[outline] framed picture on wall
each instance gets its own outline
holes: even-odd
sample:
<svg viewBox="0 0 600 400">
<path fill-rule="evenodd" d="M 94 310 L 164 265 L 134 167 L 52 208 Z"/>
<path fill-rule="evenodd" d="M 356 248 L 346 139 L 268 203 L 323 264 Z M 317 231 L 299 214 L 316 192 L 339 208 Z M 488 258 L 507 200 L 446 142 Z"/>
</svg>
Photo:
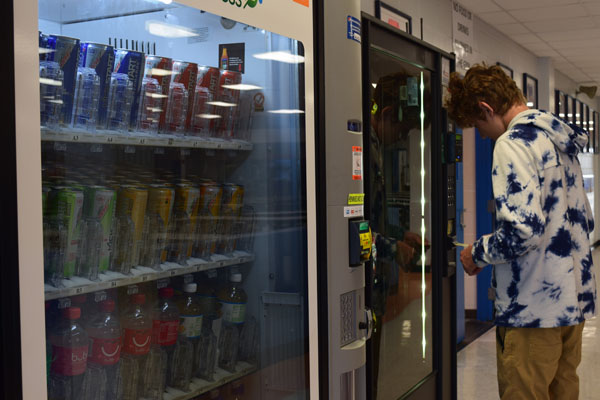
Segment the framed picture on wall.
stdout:
<svg viewBox="0 0 600 400">
<path fill-rule="evenodd" d="M 412 34 L 412 17 L 405 13 L 381 1 L 377 0 L 375 2 L 375 16 L 379 19 L 409 34 Z"/>
<path fill-rule="evenodd" d="M 590 132 L 594 139 L 593 141 L 594 145 L 594 153 L 596 154 L 600 154 L 600 138 L 598 130 L 599 115 L 598 112 L 594 111 L 592 113 L 591 125 L 590 128 Z"/>
<path fill-rule="evenodd" d="M 538 79 L 526 73 L 523 73 L 523 92 L 527 101 L 527 106 L 531 108 L 538 108 Z"/>
<path fill-rule="evenodd" d="M 562 91 L 558 90 L 555 90 L 555 94 L 554 99 L 555 99 L 554 110 L 554 114 L 560 118 L 564 120 L 566 120 L 566 108 L 565 95 Z"/>
<path fill-rule="evenodd" d="M 514 73 L 513 69 L 504 64 L 497 62 L 496 65 L 500 66 L 507 75 L 512 79 L 514 79 Z"/>
<path fill-rule="evenodd" d="M 589 120 L 589 107 L 586 103 L 582 103 L 583 108 L 582 111 L 582 121 L 583 129 L 587 131 L 589 140 L 588 138 L 588 143 L 586 147 L 587 152 L 593 152 L 593 139 L 591 135 L 589 135 L 590 134 L 589 127 L 590 127 Z"/>
</svg>

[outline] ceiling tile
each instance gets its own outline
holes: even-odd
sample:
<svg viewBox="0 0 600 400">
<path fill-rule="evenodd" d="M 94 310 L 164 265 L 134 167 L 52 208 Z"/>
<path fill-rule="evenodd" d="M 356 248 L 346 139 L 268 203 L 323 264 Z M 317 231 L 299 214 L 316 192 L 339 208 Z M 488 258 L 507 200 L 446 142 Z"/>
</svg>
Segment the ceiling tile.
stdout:
<svg viewBox="0 0 600 400">
<path fill-rule="evenodd" d="M 461 0 L 457 2 L 459 3 L 474 13 L 477 14 L 486 12 L 501 11 L 502 9 L 491 0 Z"/>
<path fill-rule="evenodd" d="M 566 57 L 571 58 L 574 56 L 582 56 L 589 55 L 590 51 L 590 49 L 585 47 L 575 47 L 573 48 L 568 48 L 558 49 L 557 51 L 561 54 Z"/>
<path fill-rule="evenodd" d="M 529 22 L 549 20 L 555 20 L 565 18 L 574 18 L 588 16 L 590 15 L 583 6 L 577 5 L 569 5 L 567 6 L 551 6 L 511 11 L 511 15 L 519 21 L 522 22 Z"/>
<path fill-rule="evenodd" d="M 568 40 L 579 40 L 583 38 L 589 39 L 594 38 L 600 39 L 600 29 L 596 28 L 591 28 L 589 29 L 559 30 L 559 29 L 552 31 L 538 33 L 538 36 L 542 39 L 546 41 L 551 42 L 555 40 L 561 41 Z"/>
<path fill-rule="evenodd" d="M 551 47 L 556 49 L 573 48 L 588 48 L 592 49 L 598 47 L 599 41 L 598 39 L 590 38 L 583 38 L 575 40 L 554 40 L 550 42 Z"/>
<path fill-rule="evenodd" d="M 578 4 L 580 1 L 576 0 L 515 0 L 495 0 L 496 4 L 505 10 L 519 10 L 523 9 L 534 8 L 538 9 L 543 7 L 547 7 L 555 5 L 561 5 Z"/>
<path fill-rule="evenodd" d="M 479 13 L 478 16 L 486 22 L 492 25 L 503 24 L 515 23 L 518 21 L 505 11 L 501 11 L 499 12 Z"/>
<path fill-rule="evenodd" d="M 505 34 L 510 37 L 512 37 L 515 35 L 521 34 L 525 34 L 530 32 L 523 24 L 517 23 L 512 23 L 508 24 L 496 25 L 495 28 L 499 30 Z"/>
<path fill-rule="evenodd" d="M 514 41 L 523 46 L 526 44 L 531 43 L 539 43 L 543 41 L 536 35 L 531 33 L 523 34 L 510 34 L 507 32 L 503 31 L 503 33 L 504 33 L 508 36 Z"/>
<path fill-rule="evenodd" d="M 525 25 L 533 32 L 539 33 L 542 32 L 565 32 L 569 31 L 596 28 L 596 24 L 592 17 L 581 17 L 579 18 L 568 18 L 560 19 L 529 22 Z"/>
</svg>

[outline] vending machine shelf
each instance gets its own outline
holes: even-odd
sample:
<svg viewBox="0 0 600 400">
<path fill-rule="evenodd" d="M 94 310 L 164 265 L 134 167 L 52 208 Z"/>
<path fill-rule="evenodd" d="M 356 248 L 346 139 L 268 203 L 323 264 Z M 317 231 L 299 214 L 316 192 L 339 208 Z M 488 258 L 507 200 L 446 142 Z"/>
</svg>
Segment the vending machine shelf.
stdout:
<svg viewBox="0 0 600 400">
<path fill-rule="evenodd" d="M 121 273 L 112 271 L 108 271 L 99 274 L 99 281 L 91 281 L 87 279 L 75 276 L 70 279 L 65 279 L 61 281 L 62 287 L 58 288 L 46 283 L 45 286 L 45 300 L 50 300 L 119 287 L 187 274 L 219 268 L 247 263 L 254 260 L 254 255 L 246 252 L 236 251 L 232 257 L 225 256 L 217 254 L 213 255 L 210 260 L 206 260 L 194 258 L 188 259 L 188 265 L 183 266 L 179 264 L 171 262 L 166 262 L 161 265 L 161 270 L 159 271 L 147 267 L 139 266 L 131 270 L 131 275 L 125 275 Z"/>
<path fill-rule="evenodd" d="M 226 140 L 219 138 L 212 138 L 181 136 L 159 135 L 154 136 L 138 134 L 134 132 L 128 135 L 116 133 L 100 132 L 93 133 L 83 130 L 70 129 L 66 130 L 56 130 L 45 128 L 41 128 L 41 140 L 46 141 L 80 143 L 137 146 L 150 146 L 161 147 L 184 148 L 212 149 L 223 150 L 238 150 L 247 151 L 252 150 L 253 146 L 251 142 L 236 139 Z"/>
<path fill-rule="evenodd" d="M 167 386 L 166 392 L 163 396 L 163 400 L 186 400 L 193 399 L 202 394 L 241 378 L 257 370 L 257 367 L 246 362 L 238 362 L 236 365 L 236 373 L 231 373 L 219 368 L 216 368 L 214 381 L 210 382 L 197 378 L 192 379 L 189 392 L 184 392 Z"/>
</svg>

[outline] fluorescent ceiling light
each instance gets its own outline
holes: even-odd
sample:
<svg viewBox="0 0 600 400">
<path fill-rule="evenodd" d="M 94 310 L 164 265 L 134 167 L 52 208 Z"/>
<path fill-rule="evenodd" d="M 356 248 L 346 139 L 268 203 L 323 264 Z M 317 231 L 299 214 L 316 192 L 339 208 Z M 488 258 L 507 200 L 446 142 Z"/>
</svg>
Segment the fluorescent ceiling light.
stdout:
<svg viewBox="0 0 600 400">
<path fill-rule="evenodd" d="M 150 20 L 145 22 L 145 29 L 152 35 L 170 38 L 178 38 L 198 36 L 198 34 L 192 30 L 188 28 L 181 26 L 170 24 L 165 23 L 157 20 Z"/>
<path fill-rule="evenodd" d="M 559 117 L 563 117 L 566 115 L 563 113 L 559 113 Z"/>
<path fill-rule="evenodd" d="M 165 98 L 169 96 L 163 94 L 157 93 L 146 92 L 146 96 L 153 98 Z"/>
<path fill-rule="evenodd" d="M 298 64 L 304 62 L 304 57 L 302 56 L 292 54 L 288 52 L 278 51 L 273 52 L 269 52 L 265 53 L 254 54 L 253 57 L 264 60 L 278 61 L 293 64 Z"/>
<path fill-rule="evenodd" d="M 157 0 L 160 2 L 166 4 L 171 4 L 172 2 L 172 0 Z"/>
<path fill-rule="evenodd" d="M 376 88 L 377 86 L 377 84 L 376 83 L 372 83 L 373 88 Z"/>
<path fill-rule="evenodd" d="M 527 102 L 527 106 L 529 107 L 533 107 L 534 103 L 532 102 Z"/>
<path fill-rule="evenodd" d="M 219 101 L 213 101 L 205 103 L 211 105 L 212 105 L 220 107 L 234 107 L 238 106 L 234 103 L 230 103 Z"/>
<path fill-rule="evenodd" d="M 172 71 L 158 68 L 152 68 L 151 73 L 152 76 L 163 76 L 172 75 L 173 73 Z"/>
<path fill-rule="evenodd" d="M 162 112 L 162 109 L 161 108 L 153 107 L 147 107 L 146 109 L 151 112 L 156 113 Z"/>
<path fill-rule="evenodd" d="M 280 109 L 278 110 L 271 110 L 267 111 L 270 113 L 279 114 L 301 114 L 306 113 L 302 110 L 294 109 Z"/>
<path fill-rule="evenodd" d="M 243 91 L 254 90 L 259 90 L 264 88 L 255 85 L 247 84 L 233 84 L 231 85 L 222 85 L 222 87 L 227 89 Z"/>
<path fill-rule="evenodd" d="M 39 48 L 39 54 L 45 54 L 53 52 L 55 52 L 55 50 L 54 49 L 44 48 Z"/>
<path fill-rule="evenodd" d="M 207 119 L 216 119 L 223 118 L 219 115 L 211 114 L 197 114 L 196 116 L 200 118 Z"/>
<path fill-rule="evenodd" d="M 62 86 L 62 81 L 52 79 L 48 78 L 39 78 L 39 82 L 42 84 L 54 86 Z"/>
<path fill-rule="evenodd" d="M 48 102 L 58 104 L 63 104 L 63 101 L 59 99 L 58 100 L 56 99 L 52 100 L 48 100 Z"/>
</svg>

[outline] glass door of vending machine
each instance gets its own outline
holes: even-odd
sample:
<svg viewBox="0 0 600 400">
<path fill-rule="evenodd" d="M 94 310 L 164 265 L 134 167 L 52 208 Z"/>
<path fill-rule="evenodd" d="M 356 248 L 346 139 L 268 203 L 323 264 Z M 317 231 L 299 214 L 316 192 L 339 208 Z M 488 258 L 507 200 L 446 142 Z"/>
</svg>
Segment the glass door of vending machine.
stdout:
<svg viewBox="0 0 600 400">
<path fill-rule="evenodd" d="M 312 45 L 312 7 L 303 0 L 271 5 L 255 0 L 212 2 L 152 0 L 44 0 L 15 2 L 15 95 L 19 206 L 20 285 L 23 398 L 60 400 L 141 399 L 307 399 L 317 386 L 316 345 L 308 334 L 316 329 L 316 264 L 313 253 L 315 238 Z"/>
</svg>

